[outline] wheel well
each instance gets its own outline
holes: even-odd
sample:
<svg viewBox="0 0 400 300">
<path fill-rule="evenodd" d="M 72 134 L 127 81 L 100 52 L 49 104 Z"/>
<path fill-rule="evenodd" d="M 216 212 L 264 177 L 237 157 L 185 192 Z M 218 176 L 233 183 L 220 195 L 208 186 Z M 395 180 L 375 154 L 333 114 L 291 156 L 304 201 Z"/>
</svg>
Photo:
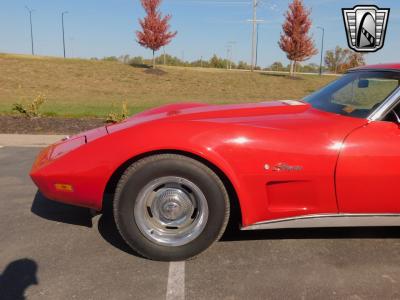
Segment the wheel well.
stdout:
<svg viewBox="0 0 400 300">
<path fill-rule="evenodd" d="M 103 203 L 103 207 L 110 205 L 113 199 L 112 195 L 113 195 L 117 186 L 118 182 L 123 174 L 127 168 L 135 162 L 143 158 L 159 154 L 176 154 L 185 156 L 193 159 L 198 161 L 202 163 L 214 171 L 223 183 L 228 193 L 230 201 L 231 212 L 230 216 L 230 223 L 235 222 L 242 222 L 242 217 L 239 200 L 236 192 L 231 182 L 224 172 L 219 169 L 218 167 L 207 160 L 199 156 L 189 152 L 174 150 L 164 150 L 162 151 L 155 151 L 142 154 L 134 157 L 130 159 L 121 165 L 112 175 L 109 180 L 107 184 L 104 192 Z"/>
</svg>

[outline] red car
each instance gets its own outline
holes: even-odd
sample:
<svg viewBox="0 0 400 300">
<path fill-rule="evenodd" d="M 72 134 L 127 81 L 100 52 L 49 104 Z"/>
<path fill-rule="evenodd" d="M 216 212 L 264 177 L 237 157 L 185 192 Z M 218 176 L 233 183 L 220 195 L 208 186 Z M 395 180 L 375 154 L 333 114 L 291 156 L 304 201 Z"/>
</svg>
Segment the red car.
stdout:
<svg viewBox="0 0 400 300">
<path fill-rule="evenodd" d="M 400 65 L 377 65 L 352 70 L 324 88 L 299 101 L 279 101 L 254 104 L 212 105 L 197 103 L 172 104 L 138 114 L 121 123 L 103 127 L 64 139 L 42 151 L 33 166 L 31 177 L 42 193 L 50 199 L 97 210 L 103 209 L 105 194 L 114 193 L 113 205 L 115 221 L 122 236 L 131 247 L 143 256 L 157 260 L 182 260 L 197 255 L 221 237 L 233 212 L 237 209 L 239 218 L 233 220 L 244 230 L 254 229 L 307 227 L 400 225 L 400 199 L 396 187 L 400 182 Z"/>
</svg>

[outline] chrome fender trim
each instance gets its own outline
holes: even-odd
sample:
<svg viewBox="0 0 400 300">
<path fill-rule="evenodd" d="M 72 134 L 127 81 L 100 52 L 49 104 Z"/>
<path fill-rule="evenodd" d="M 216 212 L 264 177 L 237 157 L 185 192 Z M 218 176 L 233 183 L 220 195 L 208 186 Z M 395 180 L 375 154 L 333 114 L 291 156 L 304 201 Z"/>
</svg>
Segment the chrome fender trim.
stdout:
<svg viewBox="0 0 400 300">
<path fill-rule="evenodd" d="M 399 103 L 400 95 L 400 87 L 399 87 L 378 107 L 376 110 L 372 112 L 368 118 L 369 121 L 377 121 L 381 120 Z"/>
<path fill-rule="evenodd" d="M 389 226 L 400 226 L 400 214 L 347 214 L 343 213 L 341 214 L 322 214 L 308 215 L 290 218 L 278 219 L 256 223 L 246 227 L 242 227 L 241 230 L 250 230 L 273 229 L 296 228 L 313 228 L 336 227 L 366 227 Z"/>
</svg>

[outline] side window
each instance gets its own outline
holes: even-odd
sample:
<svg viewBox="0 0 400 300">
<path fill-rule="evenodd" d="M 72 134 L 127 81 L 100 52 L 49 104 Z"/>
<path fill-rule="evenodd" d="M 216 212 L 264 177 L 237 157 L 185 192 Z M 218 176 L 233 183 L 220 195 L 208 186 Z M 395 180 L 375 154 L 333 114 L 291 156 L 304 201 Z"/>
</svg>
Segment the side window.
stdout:
<svg viewBox="0 0 400 300">
<path fill-rule="evenodd" d="M 343 105 L 350 107 L 354 109 L 370 109 L 384 101 L 386 97 L 390 94 L 398 87 L 399 83 L 398 79 L 374 78 L 360 78 L 351 82 L 333 94 L 332 97 L 331 102 L 338 104 Z"/>
</svg>

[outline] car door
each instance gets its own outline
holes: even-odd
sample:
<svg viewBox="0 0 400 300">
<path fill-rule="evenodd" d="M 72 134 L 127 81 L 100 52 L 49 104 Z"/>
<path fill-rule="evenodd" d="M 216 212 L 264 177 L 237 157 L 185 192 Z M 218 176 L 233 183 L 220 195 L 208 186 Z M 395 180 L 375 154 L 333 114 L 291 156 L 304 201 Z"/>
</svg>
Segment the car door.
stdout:
<svg viewBox="0 0 400 300">
<path fill-rule="evenodd" d="M 349 134 L 342 147 L 337 164 L 335 179 L 339 213 L 364 213 L 369 214 L 392 213 L 400 213 L 400 128 L 397 115 L 394 113 L 399 111 L 399 105 L 382 121 L 373 121 Z M 392 84 L 398 84 L 393 81 Z"/>
</svg>

